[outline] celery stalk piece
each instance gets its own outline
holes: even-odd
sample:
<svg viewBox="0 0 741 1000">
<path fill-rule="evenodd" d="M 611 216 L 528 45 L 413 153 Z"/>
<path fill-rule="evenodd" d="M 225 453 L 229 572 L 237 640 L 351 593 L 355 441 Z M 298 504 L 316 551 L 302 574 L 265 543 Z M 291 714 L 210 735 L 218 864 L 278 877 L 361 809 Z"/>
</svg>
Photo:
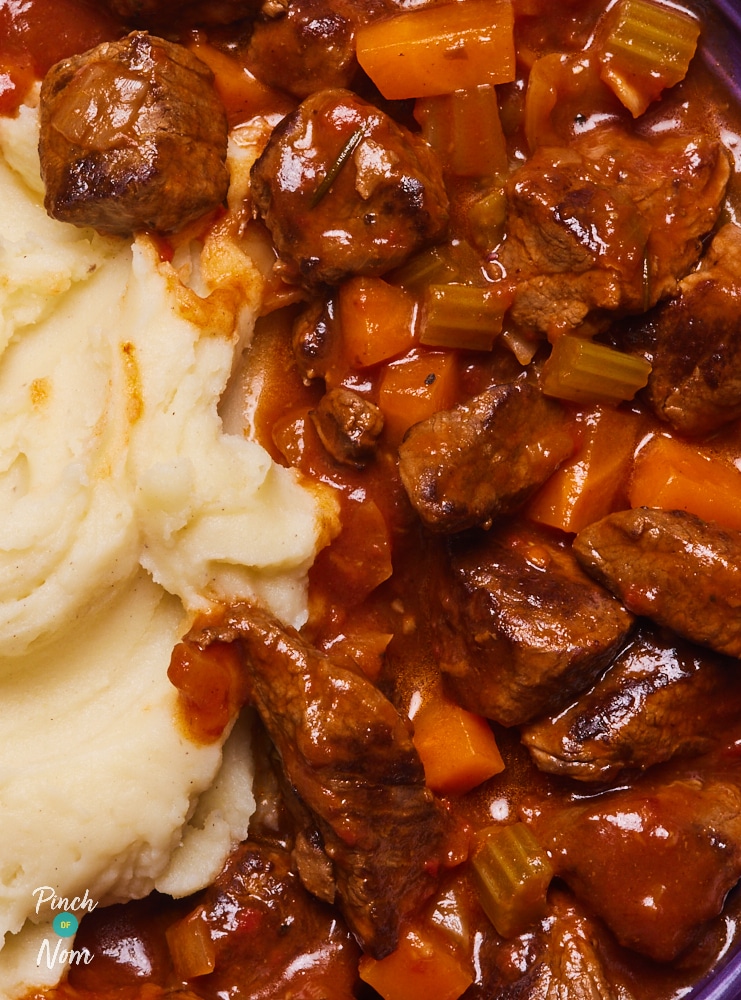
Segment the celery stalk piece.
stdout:
<svg viewBox="0 0 741 1000">
<path fill-rule="evenodd" d="M 646 385 L 651 369 L 650 363 L 643 358 L 625 354 L 610 347 L 580 337 L 564 335 L 555 342 L 550 356 L 544 366 L 542 386 L 544 394 L 575 402 L 616 403 L 632 399 L 636 392 Z"/>
<path fill-rule="evenodd" d="M 420 125 L 423 137 L 434 150 L 446 173 L 456 177 L 487 178 L 507 172 L 509 163 L 506 141 L 502 128 L 496 88 L 489 84 L 447 94 L 418 99 L 415 103 L 414 116 Z"/>
<path fill-rule="evenodd" d="M 422 251 L 414 255 L 401 266 L 385 277 L 392 284 L 406 289 L 415 291 L 426 287 L 431 284 L 441 284 L 458 280 L 460 273 L 455 264 L 443 254 L 436 246 Z"/>
<path fill-rule="evenodd" d="M 597 47 L 601 68 L 601 77 L 636 118 L 643 113 L 652 101 L 656 100 L 665 88 L 673 86 L 684 78 L 695 52 L 700 31 L 699 22 L 690 13 L 654 0 L 621 0 L 606 15 L 606 29 L 601 34 Z"/>
<path fill-rule="evenodd" d="M 490 829 L 473 857 L 472 864 L 482 907 L 501 937 L 509 938 L 523 933 L 546 914 L 547 902 L 547 891 L 553 876 L 553 869 L 546 853 L 527 826 L 520 822 Z"/>
<path fill-rule="evenodd" d="M 485 254 L 489 252 L 501 242 L 505 233 L 507 210 L 507 200 L 503 188 L 495 188 L 474 202 L 469 209 L 468 216 L 468 224 L 471 240 L 476 248 L 481 252 Z"/>
<path fill-rule="evenodd" d="M 511 290 L 459 284 L 431 285 L 426 292 L 420 318 L 419 339 L 425 346 L 455 348 L 483 351 L 490 351 L 502 328 L 503 316 L 511 302 Z"/>
</svg>

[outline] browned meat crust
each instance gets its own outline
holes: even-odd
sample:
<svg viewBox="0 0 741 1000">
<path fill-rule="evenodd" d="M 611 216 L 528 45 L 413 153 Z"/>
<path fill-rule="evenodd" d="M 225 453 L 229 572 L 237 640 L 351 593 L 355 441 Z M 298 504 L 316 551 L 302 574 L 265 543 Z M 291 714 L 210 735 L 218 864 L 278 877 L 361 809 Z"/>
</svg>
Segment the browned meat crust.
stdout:
<svg viewBox="0 0 741 1000">
<path fill-rule="evenodd" d="M 524 728 L 521 738 L 541 770 L 587 781 L 605 782 L 614 780 L 623 769 L 644 769 L 673 757 L 707 753 L 719 740 L 741 713 L 741 673 L 736 662 L 684 642 L 666 632 L 643 626 L 593 687 L 565 711 Z"/>
<path fill-rule="evenodd" d="M 378 439 L 383 429 L 383 415 L 378 406 L 352 390 L 342 387 L 338 387 L 327 392 L 310 415 L 324 447 L 338 462 L 356 467 L 363 467 L 375 454 Z"/>
<path fill-rule="evenodd" d="M 226 166 L 227 122 L 225 111 L 214 90 L 211 70 L 185 48 L 142 32 L 134 32 L 121 41 L 101 44 L 88 52 L 56 63 L 45 77 L 41 92 L 39 151 L 47 212 L 54 218 L 108 234 L 127 235 L 146 229 L 169 234 L 223 203 L 230 182 Z"/>
<path fill-rule="evenodd" d="M 547 801 L 528 816 L 541 843 L 547 848 L 556 873 L 564 879 L 579 899 L 605 921 L 621 944 L 663 962 L 673 960 L 695 941 L 706 923 L 721 912 L 726 895 L 741 876 L 741 790 L 737 763 L 726 772 L 696 771 L 690 766 L 671 780 L 650 773 L 632 787 L 611 792 L 589 800 L 566 805 Z"/>
<path fill-rule="evenodd" d="M 520 380 L 490 388 L 475 398 L 450 410 L 438 412 L 409 429 L 399 449 L 401 479 L 413 505 L 426 527 L 437 532 L 452 533 L 483 524 L 491 518 L 517 510 L 573 451 L 574 445 L 569 418 L 560 403 L 544 396 L 530 383 Z"/>
<path fill-rule="evenodd" d="M 711 433 L 741 415 L 741 229 L 732 223 L 722 228 L 712 241 L 699 269 L 680 282 L 680 295 L 668 303 L 649 321 L 647 332 L 651 341 L 649 348 L 652 369 L 646 392 L 647 400 L 659 417 L 684 434 L 699 435 Z"/>
<path fill-rule="evenodd" d="M 453 540 L 450 547 L 450 572 L 439 588 L 443 612 L 437 625 L 440 663 L 457 701 L 468 708 L 506 725 L 519 724 L 566 707 L 577 693 L 587 690 L 624 642 L 634 619 L 609 593 L 595 584 L 581 571 L 568 546 L 544 533 L 527 533 L 506 527 Z"/>
<path fill-rule="evenodd" d="M 588 572 L 617 595 L 629 609 L 677 632 L 680 636 L 730 656 L 741 656 L 741 533 L 725 530 L 684 511 L 639 508 L 614 513 L 584 529 L 574 540 L 574 551 L 579 561 Z"/>
<path fill-rule="evenodd" d="M 411 738 L 410 728 L 380 691 L 364 677 L 337 664 L 305 643 L 298 634 L 258 608 L 238 604 L 227 611 L 222 624 L 192 634 L 187 640 L 205 646 L 214 641 L 235 642 L 242 651 L 255 705 L 281 757 L 288 779 L 314 819 L 334 868 L 339 904 L 349 925 L 369 953 L 381 958 L 396 948 L 401 922 L 434 889 L 433 869 L 442 854 L 443 815 L 424 782 L 424 771 Z"/>
<path fill-rule="evenodd" d="M 590 323 L 597 329 L 610 314 L 640 313 L 676 290 L 677 281 L 691 269 L 701 254 L 701 237 L 710 232 L 718 217 L 730 174 L 729 159 L 720 144 L 704 138 L 689 140 L 672 138 L 660 143 L 652 143 L 610 129 L 569 149 L 541 147 L 510 178 L 507 189 L 509 206 L 508 235 L 498 256 L 507 277 L 517 285 L 510 317 L 522 328 L 553 335 Z"/>
<path fill-rule="evenodd" d="M 409 254 L 444 235 L 448 221 L 448 202 L 440 168 L 427 143 L 377 109 L 346 90 L 323 90 L 312 95 L 276 127 L 264 151 L 252 168 L 252 195 L 256 209 L 267 224 L 280 255 L 283 274 L 292 281 L 309 284 L 335 284 L 351 274 L 378 275 L 402 263 Z"/>
</svg>

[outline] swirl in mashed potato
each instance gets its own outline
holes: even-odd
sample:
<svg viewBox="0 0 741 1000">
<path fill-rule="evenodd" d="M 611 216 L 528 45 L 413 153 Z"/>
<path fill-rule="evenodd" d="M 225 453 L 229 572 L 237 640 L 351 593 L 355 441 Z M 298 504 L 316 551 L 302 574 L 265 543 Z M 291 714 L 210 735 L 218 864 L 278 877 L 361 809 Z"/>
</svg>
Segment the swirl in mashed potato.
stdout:
<svg viewBox="0 0 741 1000">
<path fill-rule="evenodd" d="M 256 597 L 293 625 L 306 616 L 306 573 L 316 553 L 336 528 L 336 510 L 327 496 L 303 487 L 292 471 L 277 466 L 257 443 L 224 432 L 216 408 L 236 358 L 251 331 L 261 292 L 261 278 L 226 219 L 212 229 L 202 248 L 179 268 L 162 261 L 150 239 L 114 240 L 52 221 L 45 215 L 38 172 L 36 112 L 25 106 L 18 117 L 0 123 L 0 464 L 0 886 L 0 996 L 20 995 L 28 985 L 54 982 L 62 970 L 36 966 L 39 942 L 49 931 L 50 912 L 35 913 L 34 888 L 51 885 L 59 897 L 83 896 L 105 903 L 144 895 L 155 887 L 182 896 L 212 881 L 236 840 L 244 836 L 252 808 L 248 733 L 240 723 L 225 744 L 193 745 L 176 724 L 176 693 L 166 676 L 171 651 L 194 612 L 221 598 Z M 232 155 L 233 176 L 245 167 Z"/>
</svg>

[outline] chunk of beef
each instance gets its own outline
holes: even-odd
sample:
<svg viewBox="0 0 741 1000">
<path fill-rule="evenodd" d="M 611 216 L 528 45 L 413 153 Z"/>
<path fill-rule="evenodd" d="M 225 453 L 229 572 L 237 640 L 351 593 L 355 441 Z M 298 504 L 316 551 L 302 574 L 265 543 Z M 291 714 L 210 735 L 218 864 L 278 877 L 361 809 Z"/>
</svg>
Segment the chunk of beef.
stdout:
<svg viewBox="0 0 741 1000">
<path fill-rule="evenodd" d="M 257 78 L 274 87 L 287 91 L 301 100 L 318 90 L 348 87 L 358 69 L 355 53 L 356 15 L 352 5 L 345 0 L 293 0 L 260 17 L 255 24 L 245 56 L 246 65 Z M 370 17 L 374 6 L 369 2 L 366 16 Z"/>
<path fill-rule="evenodd" d="M 565 890 L 552 890 L 550 894 L 551 910 L 546 932 L 538 936 L 538 942 L 541 946 L 539 955 L 525 975 L 514 984 L 497 991 L 497 1000 L 612 1000 L 618 1000 L 626 994 L 608 978 L 600 951 L 600 943 L 593 923 Z"/>
<path fill-rule="evenodd" d="M 682 433 L 693 435 L 708 434 L 741 415 L 741 227 L 727 223 L 713 239 L 698 270 L 687 276 L 680 284 L 678 297 L 663 305 L 647 326 L 652 367 L 645 396 L 657 415 Z"/>
<path fill-rule="evenodd" d="M 56 219 L 109 234 L 126 235 L 146 229 L 169 234 L 219 205 L 226 196 L 229 180 L 226 164 L 227 132 L 226 114 L 214 90 L 211 70 L 185 48 L 141 32 L 134 32 L 121 41 L 105 44 L 56 64 L 45 77 L 41 91 L 39 151 L 47 212 Z"/>
<path fill-rule="evenodd" d="M 310 284 L 335 284 L 351 274 L 378 275 L 401 263 L 409 254 L 444 235 L 448 220 L 448 202 L 439 165 L 426 143 L 378 109 L 345 90 L 323 90 L 310 96 L 278 125 L 251 171 L 254 206 L 267 224 L 281 258 L 282 273 L 288 280 Z"/>
<path fill-rule="evenodd" d="M 267 613 L 245 604 L 229 608 L 222 623 L 192 634 L 187 641 L 203 646 L 215 641 L 235 642 L 242 652 L 254 703 L 281 757 L 288 780 L 313 816 L 328 856 L 333 863 L 339 905 L 349 925 L 368 952 L 380 958 L 396 947 L 401 922 L 435 887 L 429 867 L 441 858 L 443 833 L 443 815 L 424 782 L 424 772 L 407 725 L 387 699 L 365 677 L 337 664 L 305 643 L 293 629 L 283 627 Z"/>
<path fill-rule="evenodd" d="M 340 463 L 362 468 L 374 455 L 379 437 L 383 429 L 383 415 L 378 406 L 354 391 L 343 387 L 338 387 L 327 392 L 310 415 L 319 437 L 326 450 Z"/>
<path fill-rule="evenodd" d="M 720 144 L 703 137 L 689 141 L 673 138 L 650 142 L 609 129 L 567 149 L 541 147 L 512 175 L 507 188 L 509 211 L 507 237 L 498 256 L 508 278 L 517 284 L 510 316 L 522 328 L 554 335 L 589 323 L 598 328 L 607 313 L 640 313 L 676 290 L 677 280 L 686 274 L 700 257 L 702 237 L 712 229 L 720 210 L 730 172 L 729 160 Z"/>
<path fill-rule="evenodd" d="M 522 738 L 540 770 L 587 781 L 611 781 L 625 768 L 643 769 L 678 755 L 698 755 L 708 752 L 741 714 L 741 673 L 736 662 L 681 641 L 671 634 L 643 626 L 593 687 L 565 711 L 524 728 Z"/>
<path fill-rule="evenodd" d="M 519 380 L 489 388 L 473 399 L 450 410 L 437 412 L 409 429 L 399 449 L 401 479 L 411 502 L 427 528 L 437 532 L 456 532 L 488 522 L 494 517 L 517 510 L 574 450 L 571 421 L 561 404 L 544 396 L 530 382 Z"/>
<path fill-rule="evenodd" d="M 629 609 L 675 631 L 681 636 L 722 653 L 737 657 L 741 655 L 741 533 L 725 530 L 684 511 L 639 508 L 611 514 L 581 531 L 574 540 L 574 551 L 581 565 L 594 577 L 615 593 Z"/>
<path fill-rule="evenodd" d="M 632 626 L 632 617 L 608 592 L 597 586 L 583 573 L 566 544 L 547 533 L 507 527 L 479 532 L 450 541 L 450 570 L 439 586 L 442 612 L 436 626 L 441 670 L 461 705 L 506 725 L 520 724 L 567 706 L 575 695 L 587 690 L 624 642 Z"/>
<path fill-rule="evenodd" d="M 229 24 L 257 13 L 261 0 L 107 0 L 108 7 L 126 23 L 140 27 L 167 30 L 168 33 L 195 25 L 210 25 Z"/>
<path fill-rule="evenodd" d="M 247 840 L 230 856 L 224 869 L 213 884 L 206 889 L 197 906 L 185 919 L 193 923 L 202 921 L 208 929 L 213 950 L 214 971 L 198 978 L 199 996 L 232 996 L 237 983 L 240 996 L 279 1000 L 289 996 L 320 995 L 328 1000 L 344 1000 L 353 995 L 357 980 L 358 946 L 335 910 L 305 892 L 292 866 L 290 856 L 286 851 Z"/>
<path fill-rule="evenodd" d="M 297 317 L 293 324 L 292 335 L 292 345 L 293 353 L 302 376 L 307 383 L 316 378 L 327 378 L 341 347 L 341 333 L 337 311 L 336 298 L 331 296 L 313 298 Z"/>
<path fill-rule="evenodd" d="M 605 921 L 621 944 L 662 962 L 674 960 L 694 942 L 706 923 L 721 912 L 725 897 L 741 876 L 741 776 L 738 763 L 723 773 L 691 766 L 671 780 L 650 773 L 632 786 L 580 802 L 563 804 L 550 800 L 525 811 L 536 835 L 548 851 L 554 869 L 580 899 Z"/>
</svg>

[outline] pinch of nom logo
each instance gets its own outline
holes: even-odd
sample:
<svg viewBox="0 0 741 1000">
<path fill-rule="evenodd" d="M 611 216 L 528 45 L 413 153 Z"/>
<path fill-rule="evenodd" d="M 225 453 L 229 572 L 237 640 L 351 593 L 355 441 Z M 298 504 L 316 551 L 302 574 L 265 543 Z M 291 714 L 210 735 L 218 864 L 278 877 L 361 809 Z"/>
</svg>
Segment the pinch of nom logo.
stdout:
<svg viewBox="0 0 741 1000">
<path fill-rule="evenodd" d="M 86 948 L 78 949 L 64 947 L 69 939 L 73 938 L 79 925 L 79 919 L 76 914 L 83 911 L 91 913 L 97 907 L 97 902 L 90 897 L 87 888 L 81 897 L 76 896 L 71 898 L 57 896 L 53 888 L 49 886 L 40 886 L 33 890 L 32 896 L 36 897 L 35 911 L 38 916 L 44 906 L 53 911 L 58 911 L 52 920 L 52 927 L 58 938 L 53 946 L 47 937 L 43 939 L 37 957 L 37 967 L 42 966 L 42 960 L 49 970 L 57 967 L 75 964 L 89 964 L 92 960 L 92 953 Z"/>
</svg>

